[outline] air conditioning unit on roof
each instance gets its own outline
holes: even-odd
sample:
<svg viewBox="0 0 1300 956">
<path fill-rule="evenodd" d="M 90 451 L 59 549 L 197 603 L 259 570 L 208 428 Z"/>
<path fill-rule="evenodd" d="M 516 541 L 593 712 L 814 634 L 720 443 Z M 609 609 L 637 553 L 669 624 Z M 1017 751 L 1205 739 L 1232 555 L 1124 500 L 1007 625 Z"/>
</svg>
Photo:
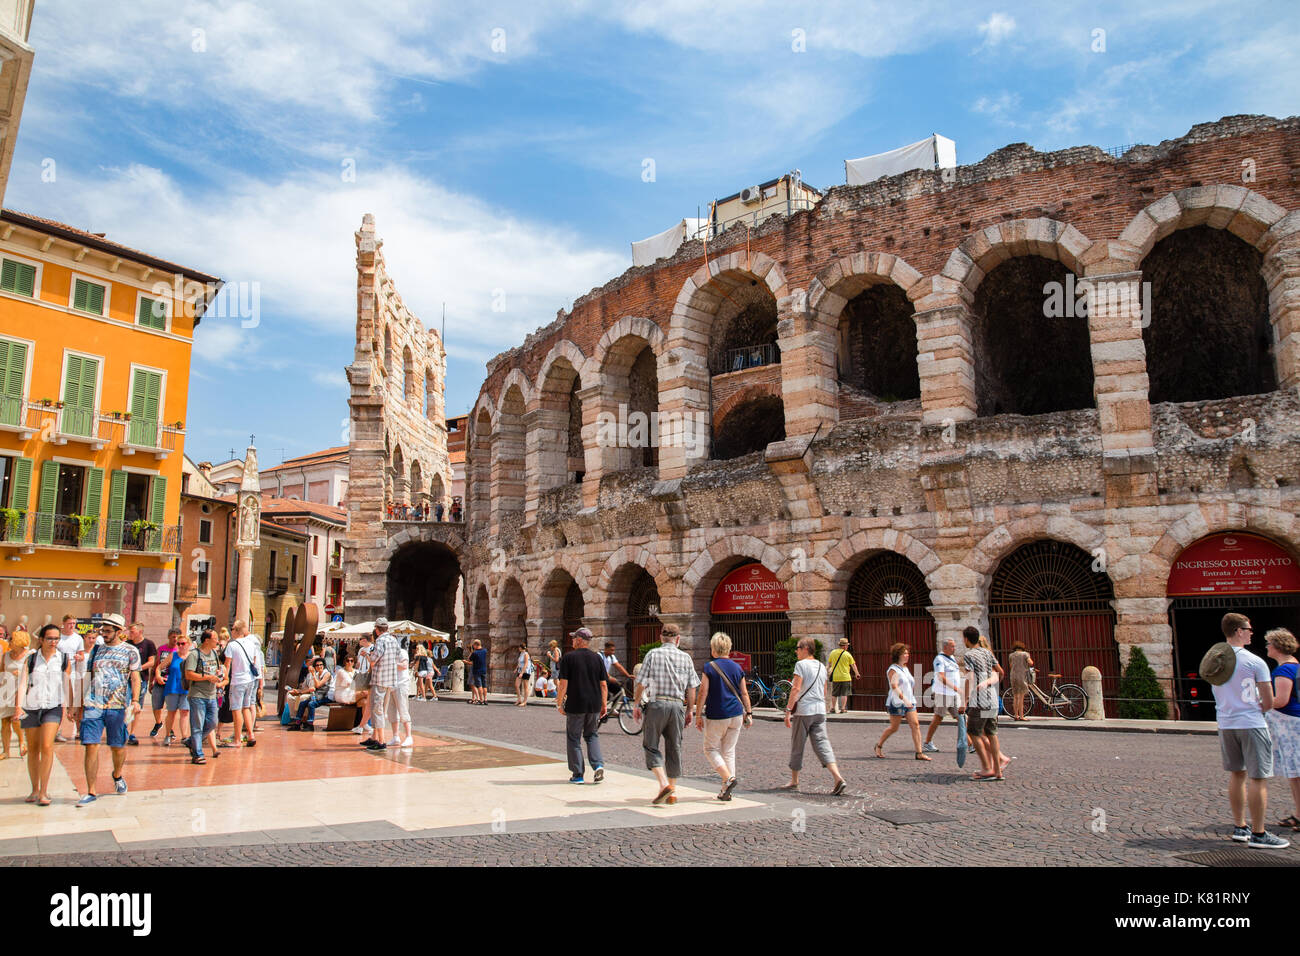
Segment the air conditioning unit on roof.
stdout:
<svg viewBox="0 0 1300 956">
<path fill-rule="evenodd" d="M 758 186 L 754 186 L 743 189 L 740 193 L 740 202 L 747 204 L 753 204 L 761 201 L 761 190 Z"/>
</svg>

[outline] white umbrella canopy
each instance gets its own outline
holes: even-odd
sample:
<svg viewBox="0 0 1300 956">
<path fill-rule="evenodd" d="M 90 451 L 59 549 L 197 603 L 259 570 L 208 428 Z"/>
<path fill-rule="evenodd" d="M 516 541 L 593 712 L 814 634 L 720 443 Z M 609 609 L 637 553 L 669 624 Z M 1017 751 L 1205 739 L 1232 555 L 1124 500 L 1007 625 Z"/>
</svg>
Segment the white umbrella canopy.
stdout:
<svg viewBox="0 0 1300 956">
<path fill-rule="evenodd" d="M 390 621 L 388 632 L 398 636 L 425 638 L 445 642 L 451 638 L 448 633 L 407 620 Z M 337 623 L 318 629 L 318 632 L 334 638 L 358 637 L 369 634 L 374 630 L 374 621 L 368 621 L 349 625 Z"/>
</svg>

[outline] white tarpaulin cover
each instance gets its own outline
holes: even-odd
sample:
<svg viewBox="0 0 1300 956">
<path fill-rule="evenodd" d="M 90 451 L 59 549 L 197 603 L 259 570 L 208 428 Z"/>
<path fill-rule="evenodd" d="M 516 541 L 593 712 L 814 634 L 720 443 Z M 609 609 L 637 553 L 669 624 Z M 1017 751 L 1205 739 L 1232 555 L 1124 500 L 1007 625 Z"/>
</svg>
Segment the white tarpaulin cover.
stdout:
<svg viewBox="0 0 1300 956">
<path fill-rule="evenodd" d="M 951 168 L 956 166 L 954 140 L 935 134 L 926 139 L 894 150 L 858 159 L 846 160 L 846 184 L 859 185 L 871 182 L 881 177 L 894 175 L 913 169 Z"/>
<path fill-rule="evenodd" d="M 634 266 L 652 265 L 657 259 L 671 257 L 684 242 L 696 238 L 698 231 L 709 223 L 707 219 L 688 218 L 682 220 L 662 233 L 643 240 L 631 243 Z"/>
</svg>

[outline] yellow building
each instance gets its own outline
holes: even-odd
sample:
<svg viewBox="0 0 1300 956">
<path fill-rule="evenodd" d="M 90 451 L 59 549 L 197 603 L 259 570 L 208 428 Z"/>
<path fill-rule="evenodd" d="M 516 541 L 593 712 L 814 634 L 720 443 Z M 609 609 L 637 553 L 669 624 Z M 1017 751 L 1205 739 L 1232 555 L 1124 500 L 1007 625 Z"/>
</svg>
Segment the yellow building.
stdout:
<svg viewBox="0 0 1300 956">
<path fill-rule="evenodd" d="M 181 475 L 193 333 L 222 283 L 217 278 L 113 243 L 101 235 L 9 210 L 0 210 L 0 558 L 0 623 L 37 625 L 70 612 L 84 618 L 110 611 L 144 622 L 152 635 L 171 625 L 179 541 Z"/>
</svg>

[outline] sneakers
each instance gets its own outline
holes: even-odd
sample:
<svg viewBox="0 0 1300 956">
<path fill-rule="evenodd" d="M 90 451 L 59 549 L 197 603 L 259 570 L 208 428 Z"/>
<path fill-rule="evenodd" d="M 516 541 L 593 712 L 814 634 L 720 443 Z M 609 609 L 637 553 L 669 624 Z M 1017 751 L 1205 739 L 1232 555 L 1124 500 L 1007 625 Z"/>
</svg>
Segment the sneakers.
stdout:
<svg viewBox="0 0 1300 956">
<path fill-rule="evenodd" d="M 127 785 L 123 777 L 113 777 L 115 792 L 119 795 L 125 795 L 128 791 Z"/>
<path fill-rule="evenodd" d="M 149 735 L 151 738 L 156 737 L 163 725 L 160 721 L 154 725 Z"/>
<path fill-rule="evenodd" d="M 604 770 L 603 766 L 598 766 L 594 768 L 594 783 L 601 783 L 604 778 Z"/>
<path fill-rule="evenodd" d="M 128 736 L 127 743 L 130 746 L 139 746 L 139 741 L 134 734 Z"/>
<path fill-rule="evenodd" d="M 368 740 L 362 744 L 366 749 L 375 750 L 383 750 L 387 749 L 387 744 L 372 740 Z"/>
<path fill-rule="evenodd" d="M 163 742 L 163 746 L 169 747 L 175 739 L 174 734 L 168 733 Z"/>
<path fill-rule="evenodd" d="M 87 793 L 74 805 L 78 808 L 83 808 L 97 801 L 97 795 Z"/>
<path fill-rule="evenodd" d="M 928 742 L 923 743 L 922 750 L 925 753 L 933 753 L 938 752 L 938 748 L 932 743 L 927 741 Z"/>
<path fill-rule="evenodd" d="M 413 749 L 413 737 L 409 735 L 401 742 L 401 749 Z"/>
<path fill-rule="evenodd" d="M 1249 848 L 1272 849 L 1281 849 L 1290 846 L 1290 841 L 1281 838 L 1268 832 L 1258 834 L 1252 833 L 1249 838 L 1247 845 Z"/>
<path fill-rule="evenodd" d="M 1244 843 L 1249 842 L 1251 836 L 1251 832 L 1248 826 L 1235 826 L 1231 834 L 1231 840 Z"/>
<path fill-rule="evenodd" d="M 360 736 L 363 732 L 363 726 L 359 725 L 354 727 L 351 732 Z"/>
<path fill-rule="evenodd" d="M 579 785 L 581 785 L 585 783 L 583 775 L 579 774 L 573 774 L 569 780 L 569 783 Z"/>
</svg>

